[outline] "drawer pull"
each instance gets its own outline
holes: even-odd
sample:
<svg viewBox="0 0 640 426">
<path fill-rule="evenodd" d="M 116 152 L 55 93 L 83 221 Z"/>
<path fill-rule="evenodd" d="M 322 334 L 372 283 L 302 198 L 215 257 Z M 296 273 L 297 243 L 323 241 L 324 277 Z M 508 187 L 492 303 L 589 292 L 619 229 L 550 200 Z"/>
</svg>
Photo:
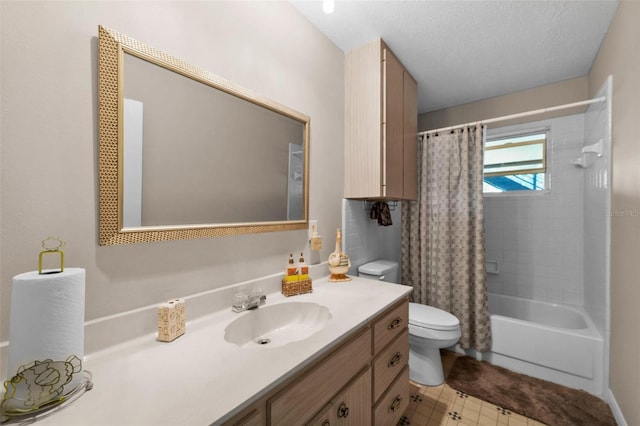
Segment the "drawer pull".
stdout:
<svg viewBox="0 0 640 426">
<path fill-rule="evenodd" d="M 401 352 L 397 352 L 391 359 L 387 364 L 388 369 L 389 368 L 397 366 L 400 362 L 403 356 Z"/>
<path fill-rule="evenodd" d="M 390 406 L 388 410 L 389 413 L 394 413 L 400 406 L 402 399 L 402 398 L 399 394 L 394 400 Z"/>
<path fill-rule="evenodd" d="M 337 413 L 338 418 L 347 418 L 349 414 L 349 409 L 347 405 L 343 402 L 342 402 L 338 408 Z"/>
<path fill-rule="evenodd" d="M 391 321 L 387 327 L 387 330 L 391 330 L 399 327 L 403 321 L 401 317 L 397 317 L 392 321 Z"/>
</svg>

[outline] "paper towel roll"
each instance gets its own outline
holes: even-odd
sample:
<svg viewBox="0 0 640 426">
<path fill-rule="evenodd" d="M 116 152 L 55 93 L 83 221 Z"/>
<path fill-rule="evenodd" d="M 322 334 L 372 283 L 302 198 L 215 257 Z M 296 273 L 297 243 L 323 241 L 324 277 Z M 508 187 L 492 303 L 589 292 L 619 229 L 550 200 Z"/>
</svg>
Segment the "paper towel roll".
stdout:
<svg viewBox="0 0 640 426">
<path fill-rule="evenodd" d="M 3 407 L 7 412 L 30 411 L 57 400 L 75 389 L 82 382 L 82 362 L 84 355 L 84 322 L 85 270 L 80 268 L 67 268 L 63 272 L 48 274 L 39 274 L 36 270 L 18 275 L 13 278 L 11 303 L 8 366 L 8 372 L 11 379 L 4 384 L 8 387 Z"/>
</svg>

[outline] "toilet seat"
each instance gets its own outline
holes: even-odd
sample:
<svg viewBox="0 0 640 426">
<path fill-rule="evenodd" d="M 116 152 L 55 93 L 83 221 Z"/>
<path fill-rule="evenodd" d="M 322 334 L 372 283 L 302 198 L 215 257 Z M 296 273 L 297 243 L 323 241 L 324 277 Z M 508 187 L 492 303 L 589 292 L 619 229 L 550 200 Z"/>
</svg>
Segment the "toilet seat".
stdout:
<svg viewBox="0 0 640 426">
<path fill-rule="evenodd" d="M 458 319 L 450 313 L 432 306 L 415 303 L 409 303 L 409 324 L 418 327 L 426 328 L 434 330 L 447 331 L 453 331 L 459 329 L 460 323 Z"/>
</svg>

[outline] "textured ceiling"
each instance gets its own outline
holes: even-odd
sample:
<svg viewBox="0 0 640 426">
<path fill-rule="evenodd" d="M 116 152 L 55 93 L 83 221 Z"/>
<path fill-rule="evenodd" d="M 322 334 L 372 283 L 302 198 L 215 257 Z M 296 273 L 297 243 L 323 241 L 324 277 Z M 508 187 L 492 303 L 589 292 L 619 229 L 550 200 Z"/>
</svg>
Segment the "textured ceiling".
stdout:
<svg viewBox="0 0 640 426">
<path fill-rule="evenodd" d="M 427 112 L 586 75 L 589 71 L 618 5 L 618 0 L 506 0 L 500 1 L 478 0 L 367 1 L 335 0 L 335 11 L 329 15 L 323 13 L 320 0 L 290 0 L 293 5 L 316 27 L 345 52 L 364 44 L 377 37 L 383 38 L 418 82 L 418 100 L 420 113 Z"/>
</svg>

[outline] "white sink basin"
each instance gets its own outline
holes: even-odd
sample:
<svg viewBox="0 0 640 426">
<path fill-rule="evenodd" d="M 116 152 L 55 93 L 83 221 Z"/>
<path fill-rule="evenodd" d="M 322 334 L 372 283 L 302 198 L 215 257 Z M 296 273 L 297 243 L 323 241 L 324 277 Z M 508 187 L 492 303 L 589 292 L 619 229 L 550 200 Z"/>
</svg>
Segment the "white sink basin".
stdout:
<svg viewBox="0 0 640 426">
<path fill-rule="evenodd" d="M 281 346 L 308 338 L 323 328 L 332 317 L 328 308 L 311 302 L 285 302 L 274 305 L 264 305 L 256 309 L 243 313 L 225 328 L 225 340 L 241 347 L 258 347 L 271 348 Z"/>
</svg>

